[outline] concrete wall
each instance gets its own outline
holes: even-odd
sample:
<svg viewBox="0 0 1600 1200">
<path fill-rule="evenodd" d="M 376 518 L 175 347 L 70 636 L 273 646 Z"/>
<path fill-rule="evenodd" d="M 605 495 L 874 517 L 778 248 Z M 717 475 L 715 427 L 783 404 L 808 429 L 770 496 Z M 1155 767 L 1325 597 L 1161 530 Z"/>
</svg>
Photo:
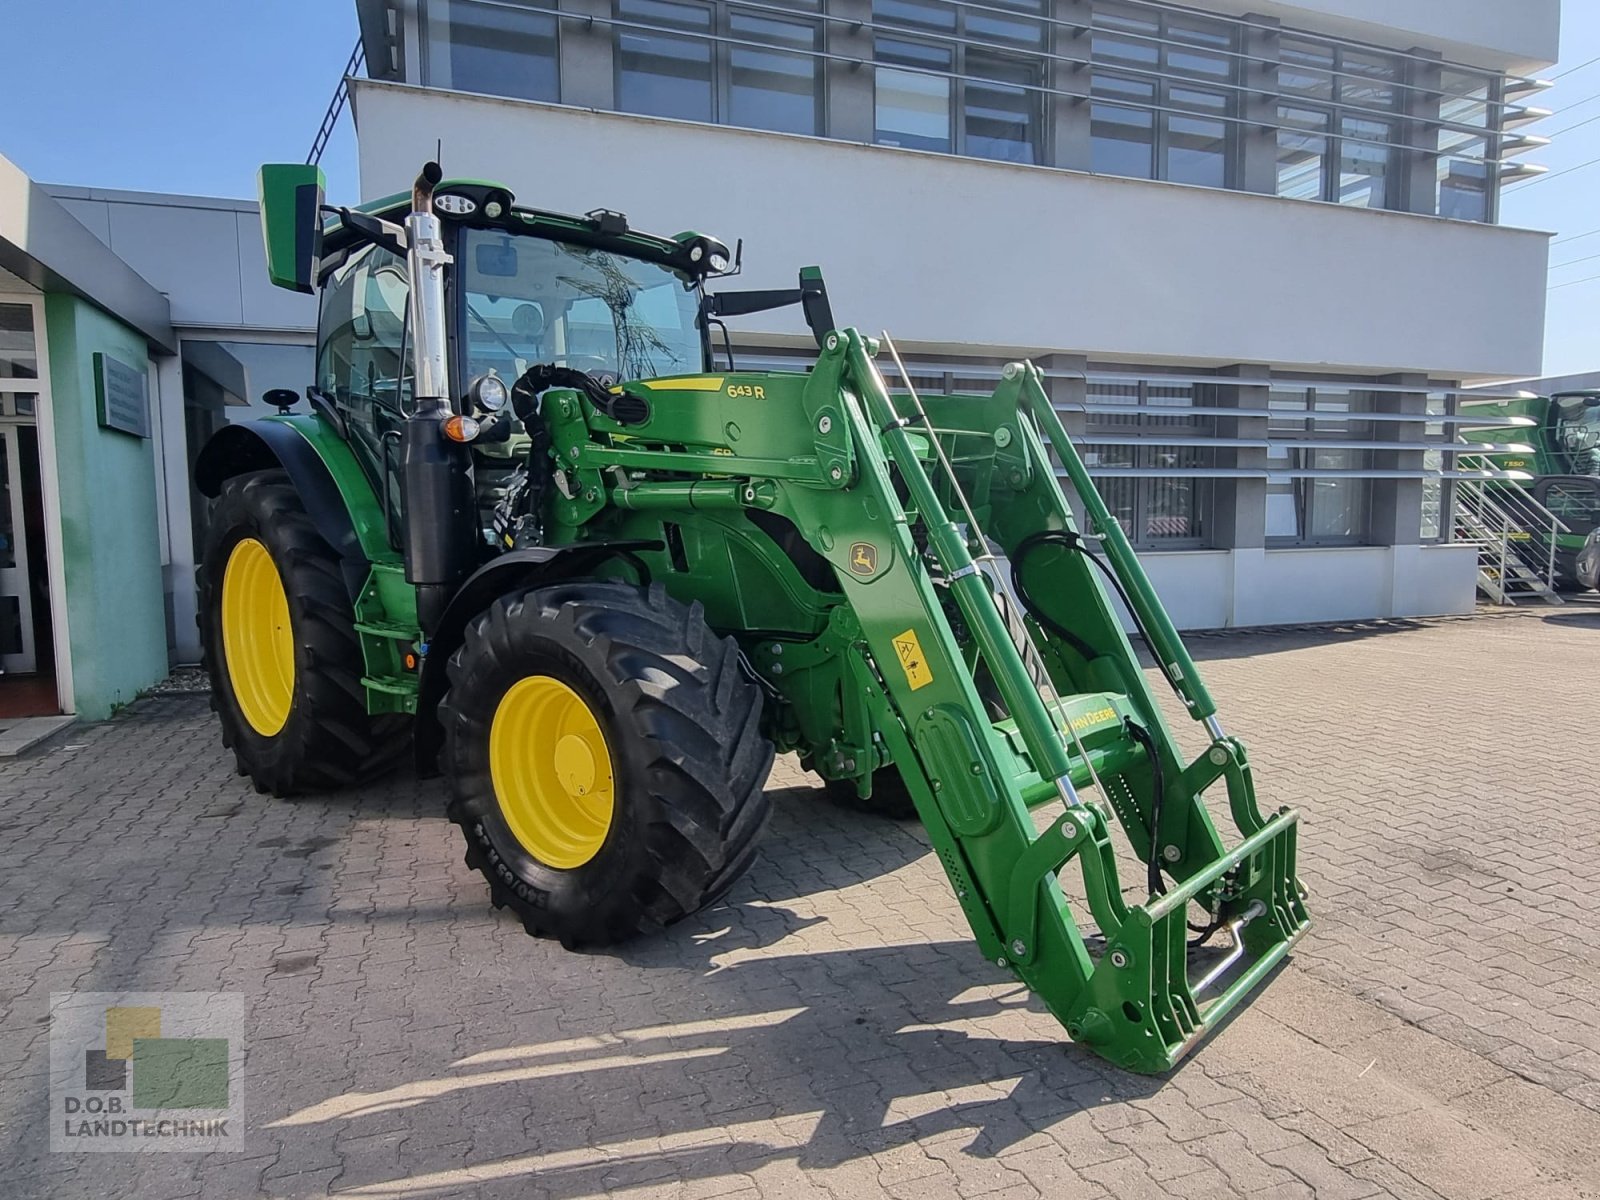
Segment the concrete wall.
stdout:
<svg viewBox="0 0 1600 1200">
<path fill-rule="evenodd" d="M 249 201 L 57 186 L 46 189 L 96 237 L 170 298 L 173 325 L 222 329 L 315 330 L 316 300 L 268 284 L 258 205 Z"/>
<path fill-rule="evenodd" d="M 1221 628 L 1471 613 L 1475 605 L 1477 548 L 1465 544 L 1385 547 L 1317 547 L 1143 554 L 1139 557 L 1179 629 Z"/>
<path fill-rule="evenodd" d="M 504 180 L 524 203 L 576 213 L 603 206 L 627 212 L 638 227 L 667 234 L 691 227 L 746 241 L 745 287 L 793 286 L 795 269 L 811 262 L 823 266 L 840 322 L 890 331 L 911 348 L 980 353 L 1077 352 L 1135 362 L 1269 363 L 1296 368 L 1383 372 L 1414 371 L 1459 378 L 1535 373 L 1541 358 L 1547 237 L 1526 231 L 1233 192 L 974 161 L 948 156 L 469 96 L 369 81 L 355 85 L 362 192 L 369 197 L 403 190 L 442 140 L 449 175 Z M 741 330 L 802 336 L 798 317 L 785 313 L 740 319 Z"/>
<path fill-rule="evenodd" d="M 73 296 L 56 294 L 45 296 L 52 408 L 61 511 L 61 528 L 75 708 L 81 717 L 100 720 L 167 675 L 168 663 L 155 461 L 152 441 L 98 426 L 93 366 L 93 353 L 105 352 L 138 369 L 148 369 L 146 341 L 98 309 Z"/>
</svg>

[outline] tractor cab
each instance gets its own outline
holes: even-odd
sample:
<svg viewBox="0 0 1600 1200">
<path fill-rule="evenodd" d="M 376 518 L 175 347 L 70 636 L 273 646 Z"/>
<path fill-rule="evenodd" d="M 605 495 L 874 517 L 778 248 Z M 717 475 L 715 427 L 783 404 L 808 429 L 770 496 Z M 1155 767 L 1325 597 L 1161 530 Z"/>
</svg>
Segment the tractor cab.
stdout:
<svg viewBox="0 0 1600 1200">
<path fill-rule="evenodd" d="M 808 267 L 795 289 L 708 293 L 707 282 L 739 273 L 739 256 L 717 239 L 693 231 L 666 238 L 634 231 L 623 214 L 601 209 L 580 217 L 517 206 L 508 188 L 480 181 L 446 180 L 433 187 L 430 208 L 439 225 L 448 369 L 440 391 L 453 416 L 447 432 L 470 450 L 471 485 L 483 540 L 500 548 L 504 529 L 515 522 L 505 503 L 520 474 L 543 472 L 546 456 L 529 452 L 540 393 L 552 386 L 578 387 L 607 408 L 607 393 L 624 385 L 675 376 L 697 377 L 716 367 L 711 330 L 727 317 L 799 304 L 819 341 L 833 326 L 820 273 Z M 415 199 L 407 192 L 354 209 L 325 207 L 316 168 L 281 166 L 262 170 L 263 214 L 273 282 L 320 295 L 315 383 L 307 391 L 311 403 L 342 432 L 384 502 L 391 544 L 401 546 L 406 502 L 399 471 L 404 430 L 418 396 L 413 370 L 415 320 L 402 225 Z M 308 204 L 325 217 L 306 246 Z M 722 355 L 732 369 L 731 343 L 724 337 Z"/>
<path fill-rule="evenodd" d="M 1551 398 L 1553 422 L 1553 441 L 1557 450 L 1566 457 L 1569 474 L 1600 477 L 1600 390 L 1555 393 Z"/>
</svg>

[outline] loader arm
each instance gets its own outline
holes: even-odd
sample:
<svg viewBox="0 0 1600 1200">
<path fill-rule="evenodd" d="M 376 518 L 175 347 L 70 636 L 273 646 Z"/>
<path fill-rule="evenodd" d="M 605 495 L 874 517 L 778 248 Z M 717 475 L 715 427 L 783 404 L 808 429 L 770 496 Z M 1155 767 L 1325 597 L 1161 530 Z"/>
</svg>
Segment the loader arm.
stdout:
<svg viewBox="0 0 1600 1200">
<path fill-rule="evenodd" d="M 808 376 L 705 376 L 625 385 L 651 399 L 650 419 L 611 436 L 612 422 L 575 392 L 546 395 L 560 493 L 550 522 L 558 540 L 657 536 L 672 549 L 640 555 L 654 577 L 703 604 L 713 627 L 739 638 L 753 667 L 782 703 L 773 736 L 823 775 L 869 786 L 875 768 L 897 767 L 984 955 L 1033 989 L 1074 1038 L 1130 1069 L 1156 1073 L 1172 1066 L 1283 959 L 1308 922 L 1295 872 L 1296 813 L 1261 814 L 1243 746 L 1225 735 L 1210 696 L 1121 530 L 1105 509 L 1031 365 L 1013 363 L 993 396 L 921 400 L 891 394 L 874 362 L 878 344 L 851 330 L 831 334 Z M 1195 761 L 1184 760 L 1117 616 L 1120 590 L 1189 716 L 1203 725 L 1207 747 Z M 819 593 L 764 532 L 775 518 L 793 527 L 836 579 Z M 1227 849 L 1201 797 L 1221 785 L 1241 840 Z M 1084 543 L 1050 457 L 1051 447 L 1087 511 L 1097 551 Z M 1138 904 L 1125 898 L 1117 843 L 1138 862 Z M 1002 611 L 997 592 L 1028 612 L 1024 639 Z M 1217 948 L 1191 946 L 1190 922 L 1221 941 Z M 1028 605 L 1013 595 L 1005 555 L 1020 574 Z M 1076 866 L 1075 902 L 1057 877 Z"/>
</svg>

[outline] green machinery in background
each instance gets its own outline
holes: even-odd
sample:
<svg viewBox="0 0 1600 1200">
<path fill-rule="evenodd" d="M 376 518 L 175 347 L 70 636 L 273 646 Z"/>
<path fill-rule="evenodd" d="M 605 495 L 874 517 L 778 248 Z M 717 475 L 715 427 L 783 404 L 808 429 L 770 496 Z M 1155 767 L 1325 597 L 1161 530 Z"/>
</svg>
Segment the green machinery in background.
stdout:
<svg viewBox="0 0 1600 1200">
<path fill-rule="evenodd" d="M 751 862 L 769 809 L 763 786 L 775 752 L 795 752 L 843 803 L 921 820 L 984 956 L 1026 982 L 1075 1039 L 1134 1071 L 1162 1072 L 1187 1052 L 1279 964 L 1308 924 L 1296 870 L 1297 814 L 1260 811 L 1244 746 L 1223 731 L 1213 702 L 1118 524 L 1106 510 L 1030 363 L 1012 364 L 992 396 L 926 396 L 889 389 L 878 364 L 889 343 L 834 324 L 820 273 L 808 268 L 795 289 L 708 292 L 708 284 L 738 269 L 724 244 L 703 235 L 645 236 L 612 211 L 575 218 L 518 207 L 503 186 L 441 179 L 431 164 L 411 193 L 357 209 L 325 209 L 315 168 L 263 167 L 263 216 L 273 281 L 322 296 L 317 373 L 301 414 L 296 393 L 271 394 L 285 415 L 223 429 L 199 457 L 197 485 L 216 500 L 200 570 L 202 636 L 224 739 L 260 790 L 284 794 L 360 781 L 397 762 L 409 737 L 423 771 L 442 770 L 470 863 L 531 931 L 576 947 L 607 944 L 673 922 L 719 897 Z M 799 304 L 819 346 L 806 372 L 738 371 L 710 336 L 724 318 Z M 1193 760 L 1181 754 L 1119 618 L 1125 606 L 1201 738 Z M 1210 791 L 1238 833 L 1226 844 L 1204 799 Z M 1078 530 L 1055 462 L 1088 515 Z M 1126 889 L 1119 858 L 1138 864 Z"/>
<path fill-rule="evenodd" d="M 1552 557 L 1558 585 L 1600 589 L 1600 390 L 1580 390 L 1494 402 L 1465 400 L 1475 418 L 1508 420 L 1507 426 L 1474 428 L 1462 432 L 1463 440 L 1476 443 L 1505 443 L 1474 457 L 1484 466 L 1525 476 L 1509 486 L 1521 486 L 1565 528 L 1555 532 L 1553 548 L 1550 528 L 1534 524 L 1525 530 L 1533 558 Z"/>
</svg>

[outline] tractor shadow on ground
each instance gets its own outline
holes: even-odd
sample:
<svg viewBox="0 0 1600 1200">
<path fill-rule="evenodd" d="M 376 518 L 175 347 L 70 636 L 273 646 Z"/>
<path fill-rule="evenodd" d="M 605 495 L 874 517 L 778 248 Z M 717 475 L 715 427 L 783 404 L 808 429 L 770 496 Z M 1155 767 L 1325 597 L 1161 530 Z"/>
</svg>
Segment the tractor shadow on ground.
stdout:
<svg viewBox="0 0 1600 1200">
<path fill-rule="evenodd" d="M 1418 632 L 1446 619 L 1475 619 L 1464 617 L 1427 620 L 1392 619 L 1328 624 L 1264 627 L 1246 629 L 1184 632 L 1180 635 L 1194 660 L 1199 663 L 1261 656 L 1357 641 L 1380 639 L 1393 635 Z M 1150 669 L 1155 663 L 1140 639 L 1134 638 L 1134 644 L 1143 666 Z"/>
<path fill-rule="evenodd" d="M 602 1015 L 563 1017 L 564 1039 L 517 1044 L 478 1044 L 429 1075 L 386 1088 L 331 1096 L 267 1122 L 263 1133 L 281 1140 L 284 1159 L 324 1137 L 331 1122 L 342 1140 L 393 1129 L 399 1112 L 408 1128 L 427 1131 L 440 1121 L 474 1122 L 473 1113 L 525 1114 L 526 1143 L 513 1154 L 476 1152 L 463 1165 L 459 1146 L 406 1162 L 404 1175 L 379 1179 L 346 1174 L 332 1196 L 421 1196 L 454 1194 L 465 1165 L 475 1182 L 498 1181 L 513 1196 L 519 1184 L 562 1199 L 661 1183 L 724 1180 L 776 1162 L 821 1171 L 865 1160 L 872 1174 L 904 1148 L 935 1144 L 972 1158 L 987 1159 L 1080 1114 L 1084 1162 L 1101 1161 L 1104 1130 L 1148 1119 L 1134 1111 L 1095 1116 L 1097 1110 L 1149 1098 L 1171 1081 L 1123 1073 L 1073 1045 L 1020 984 L 1000 979 L 966 940 L 817 952 L 736 954 L 690 986 L 657 983 L 651 990 L 661 1022 L 633 1030 L 610 1027 Z M 681 945 L 679 965 L 701 967 Z M 1054 1142 L 1041 1143 L 1051 1153 L 1077 1157 Z"/>
</svg>

